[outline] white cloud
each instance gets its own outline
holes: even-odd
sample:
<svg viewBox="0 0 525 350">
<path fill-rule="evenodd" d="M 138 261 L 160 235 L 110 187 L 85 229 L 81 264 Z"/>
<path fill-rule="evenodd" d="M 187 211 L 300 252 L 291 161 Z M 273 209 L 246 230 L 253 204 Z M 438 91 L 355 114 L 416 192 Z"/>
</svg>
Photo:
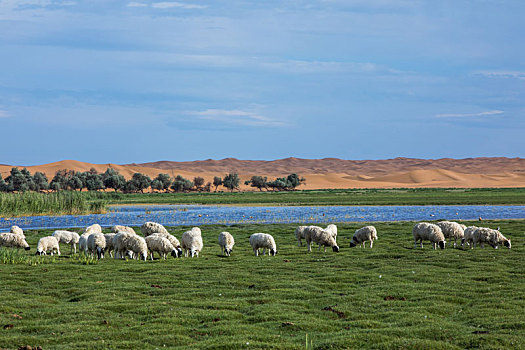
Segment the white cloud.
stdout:
<svg viewBox="0 0 525 350">
<path fill-rule="evenodd" d="M 130 7 L 147 7 L 148 5 L 148 4 L 137 2 L 130 2 L 125 6 Z"/>
<path fill-rule="evenodd" d="M 173 8 L 192 9 L 202 9 L 207 7 L 208 6 L 185 3 L 177 2 L 155 2 L 157 3 L 153 3 L 150 5 L 154 8 L 161 9 Z"/>
<path fill-rule="evenodd" d="M 437 118 L 461 118 L 476 117 L 497 116 L 501 115 L 505 112 L 504 111 L 498 110 L 491 110 L 493 111 L 488 111 L 477 113 L 464 113 L 444 114 L 438 114 L 434 116 Z"/>
<path fill-rule="evenodd" d="M 0 118 L 8 118 L 10 116 L 8 112 L 7 114 L 7 111 L 3 110 L 0 110 Z"/>
<path fill-rule="evenodd" d="M 478 71 L 474 73 L 487 77 L 492 78 L 512 78 L 516 79 L 525 80 L 525 72 L 515 71 Z"/>
<path fill-rule="evenodd" d="M 282 127 L 288 125 L 281 121 L 280 121 L 265 117 L 253 112 L 238 110 L 210 109 L 202 111 L 189 111 L 185 114 L 198 116 L 201 119 L 223 122 L 235 125 L 250 126 Z"/>
</svg>

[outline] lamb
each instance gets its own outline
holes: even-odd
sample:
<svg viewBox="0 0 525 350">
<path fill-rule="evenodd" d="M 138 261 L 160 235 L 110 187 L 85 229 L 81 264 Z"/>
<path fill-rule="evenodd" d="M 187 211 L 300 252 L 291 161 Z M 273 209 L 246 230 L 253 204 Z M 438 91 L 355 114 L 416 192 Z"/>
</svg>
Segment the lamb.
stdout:
<svg viewBox="0 0 525 350">
<path fill-rule="evenodd" d="M 100 225 L 98 224 L 93 224 L 93 225 L 86 227 L 86 228 L 83 233 L 84 234 L 98 233 L 102 233 L 102 229 Z"/>
<path fill-rule="evenodd" d="M 325 231 L 329 232 L 334 238 L 335 240 L 337 237 L 337 226 L 334 224 L 329 224 L 325 229 Z"/>
<path fill-rule="evenodd" d="M 187 257 L 189 252 L 191 255 L 191 257 L 198 256 L 203 247 L 203 242 L 200 228 L 195 227 L 188 231 L 184 232 L 181 239 L 181 246 L 184 251 L 185 249 L 185 256 Z"/>
<path fill-rule="evenodd" d="M 174 258 L 178 258 L 178 253 L 176 249 L 170 242 L 167 238 L 161 236 L 155 235 L 151 235 L 145 238 L 148 250 L 151 252 L 151 260 L 154 260 L 154 252 L 158 252 L 160 256 L 164 259 L 166 259 L 166 256 L 169 252 Z"/>
<path fill-rule="evenodd" d="M 90 254 L 94 255 L 96 251 L 97 256 L 98 260 L 104 258 L 104 253 L 106 249 L 106 240 L 104 234 L 100 233 L 94 233 L 89 236 L 87 242 L 88 250 Z"/>
<path fill-rule="evenodd" d="M 325 252 L 327 246 L 330 246 L 334 252 L 338 252 L 339 248 L 337 245 L 336 241 L 331 232 L 325 230 L 317 226 L 308 226 L 305 232 L 305 239 L 307 244 L 308 252 L 311 252 L 311 243 L 313 242 L 319 244 L 319 251 L 322 245 L 325 247 Z"/>
<path fill-rule="evenodd" d="M 69 244 L 71 245 L 71 249 L 70 254 L 72 253 L 76 253 L 76 246 L 79 242 L 80 236 L 75 232 L 61 230 L 57 230 L 51 235 L 55 237 L 56 237 L 59 242 L 60 243 Z"/>
<path fill-rule="evenodd" d="M 218 242 L 221 248 L 221 252 L 226 256 L 230 256 L 234 245 L 235 244 L 233 236 L 228 232 L 221 232 L 218 237 Z"/>
<path fill-rule="evenodd" d="M 116 235 L 116 233 L 110 233 L 108 234 L 104 234 L 104 235 L 106 242 L 106 251 L 108 251 L 110 255 L 110 257 L 113 257 L 113 253 L 114 247 L 113 240 Z"/>
<path fill-rule="evenodd" d="M 163 233 L 167 234 L 169 233 L 165 228 L 163 225 L 153 222 L 145 222 L 141 227 L 141 231 L 145 237 L 146 237 L 154 233 Z"/>
<path fill-rule="evenodd" d="M 482 227 L 474 231 L 473 236 L 473 246 L 474 248 L 478 242 L 483 249 L 485 243 L 487 243 L 494 248 L 498 249 L 499 245 L 502 244 L 509 249 L 511 248 L 511 241 L 502 235 L 500 231 L 488 228 Z"/>
<path fill-rule="evenodd" d="M 86 255 L 88 251 L 88 247 L 87 245 L 88 237 L 92 234 L 89 230 L 88 232 L 84 232 L 79 238 L 79 251 L 83 251 Z"/>
<path fill-rule="evenodd" d="M 136 233 L 133 228 L 126 226 L 118 225 L 116 225 L 112 227 L 111 230 L 112 233 L 127 232 L 134 234 L 136 234 Z"/>
<path fill-rule="evenodd" d="M 23 248 L 26 250 L 30 250 L 30 248 L 25 238 L 18 234 L 12 233 L 4 233 L 0 234 L 0 246 L 6 247 L 19 248 Z"/>
<path fill-rule="evenodd" d="M 423 240 L 430 240 L 433 245 L 433 249 L 437 249 L 437 245 L 442 249 L 444 249 L 446 244 L 445 239 L 440 227 L 434 224 L 429 223 L 425 222 L 421 222 L 416 224 L 413 229 L 414 242 L 414 247 L 417 248 L 417 241 L 420 241 L 421 248 L 423 248 Z"/>
<path fill-rule="evenodd" d="M 176 249 L 177 253 L 177 257 L 182 257 L 182 252 L 181 245 L 178 239 L 174 236 L 168 233 L 162 233 L 158 232 L 150 235 L 151 236 L 158 236 L 166 238 L 173 246 Z"/>
<path fill-rule="evenodd" d="M 10 233 L 16 234 L 21 236 L 25 239 L 24 231 L 18 226 L 14 225 L 15 226 L 11 226 L 10 231 Z"/>
<path fill-rule="evenodd" d="M 472 244 L 473 242 L 473 236 L 474 232 L 480 227 L 474 226 L 468 226 L 464 231 L 464 236 L 462 240 L 461 241 L 461 246 L 464 246 L 465 243 L 473 248 Z"/>
<path fill-rule="evenodd" d="M 267 254 L 266 253 L 266 249 L 268 249 L 269 255 L 274 256 L 277 254 L 277 250 L 274 238 L 270 235 L 265 233 L 255 233 L 250 236 L 249 242 L 253 249 L 255 256 L 259 256 L 259 249 L 263 247 L 263 255 Z"/>
<path fill-rule="evenodd" d="M 377 231 L 375 227 L 373 226 L 366 226 L 356 230 L 350 243 L 350 247 L 354 247 L 358 244 L 364 248 L 365 246 L 366 241 L 370 241 L 370 249 L 371 247 L 372 249 L 374 240 L 377 240 Z"/>
<path fill-rule="evenodd" d="M 47 255 L 47 251 L 48 252 L 53 256 L 54 252 L 56 252 L 59 256 L 60 254 L 59 244 L 57 238 L 52 236 L 48 236 L 40 238 L 37 244 L 37 248 L 36 255 Z"/>
<path fill-rule="evenodd" d="M 464 228 L 462 228 L 461 224 L 460 224 L 456 222 L 446 221 L 442 221 L 437 223 L 437 224 L 441 229 L 443 234 L 446 239 L 454 239 L 454 248 L 456 248 L 457 244 L 457 239 L 458 239 L 462 240 L 464 236 Z"/>
<path fill-rule="evenodd" d="M 114 248 L 114 258 L 116 259 L 125 256 L 128 252 L 132 252 L 136 257 L 139 257 L 145 261 L 147 260 L 148 247 L 144 238 L 137 235 L 126 232 L 121 232 L 115 235 L 113 240 Z"/>
<path fill-rule="evenodd" d="M 300 226 L 296 228 L 295 232 L 295 236 L 298 241 L 298 244 L 299 248 L 302 244 L 302 242 L 301 240 L 305 238 L 305 229 L 308 227 L 306 226 Z"/>
</svg>

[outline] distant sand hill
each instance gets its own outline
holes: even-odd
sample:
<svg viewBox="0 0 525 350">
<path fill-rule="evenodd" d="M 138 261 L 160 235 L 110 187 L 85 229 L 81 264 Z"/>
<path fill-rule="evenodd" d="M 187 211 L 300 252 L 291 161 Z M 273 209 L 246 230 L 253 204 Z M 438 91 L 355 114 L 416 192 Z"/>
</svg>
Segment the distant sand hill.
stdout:
<svg viewBox="0 0 525 350">
<path fill-rule="evenodd" d="M 262 175 L 272 179 L 293 173 L 297 173 L 306 178 L 307 182 L 303 189 L 350 188 L 449 187 L 525 187 L 525 159 L 497 157 L 485 158 L 451 159 L 447 158 L 433 160 L 423 159 L 401 158 L 382 160 L 345 160 L 333 158 L 315 159 L 307 159 L 289 158 L 271 161 L 240 160 L 233 158 L 185 162 L 160 161 L 148 163 L 119 165 L 115 164 L 94 164 L 70 160 L 35 166 L 26 166 L 31 172 L 42 171 L 51 179 L 57 170 L 64 169 L 79 171 L 86 171 L 93 167 L 100 173 L 111 167 L 116 169 L 128 179 L 133 173 L 140 172 L 153 177 L 160 173 L 167 173 L 174 176 L 179 174 L 190 179 L 196 176 L 200 176 L 211 182 L 214 176 L 223 176 L 229 172 L 237 172 L 243 181 L 254 175 Z M 12 165 L 0 165 L 0 171 L 4 179 L 8 174 Z"/>
</svg>

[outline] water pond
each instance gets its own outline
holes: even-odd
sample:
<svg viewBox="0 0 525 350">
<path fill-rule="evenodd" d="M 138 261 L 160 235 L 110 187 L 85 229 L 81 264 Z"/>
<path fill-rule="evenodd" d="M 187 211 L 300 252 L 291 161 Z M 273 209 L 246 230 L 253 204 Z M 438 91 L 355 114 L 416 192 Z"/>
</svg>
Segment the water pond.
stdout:
<svg viewBox="0 0 525 350">
<path fill-rule="evenodd" d="M 405 221 L 416 221 L 445 219 L 450 220 L 475 220 L 481 217 L 485 219 L 525 219 L 525 206 L 252 206 L 211 206 L 189 205 L 135 205 L 133 206 L 112 206 L 106 214 L 51 216 L 38 216 L 7 218 L 0 218 L 0 231 L 7 231 L 11 225 L 17 225 L 24 229 L 43 229 L 85 227 L 94 223 L 98 223 L 104 227 L 109 227 L 117 224 L 131 226 L 139 226 L 149 220 L 168 226 L 219 224 L 226 225 L 253 223 L 263 224 L 274 223 L 291 223 L 316 224 L 350 222 Z"/>
</svg>

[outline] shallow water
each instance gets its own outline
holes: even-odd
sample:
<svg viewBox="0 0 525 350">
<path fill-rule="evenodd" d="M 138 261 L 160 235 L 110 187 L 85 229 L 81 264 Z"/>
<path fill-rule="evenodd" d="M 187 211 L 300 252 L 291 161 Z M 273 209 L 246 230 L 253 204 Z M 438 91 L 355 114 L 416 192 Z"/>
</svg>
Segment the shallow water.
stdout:
<svg viewBox="0 0 525 350">
<path fill-rule="evenodd" d="M 294 223 L 311 224 L 353 222 L 399 221 L 417 221 L 446 219 L 451 220 L 477 220 L 480 216 L 484 219 L 525 219 L 525 206 L 266 206 L 208 206 L 186 205 L 134 205 L 132 206 L 112 206 L 106 214 L 51 216 L 37 216 L 10 218 L 0 218 L 0 231 L 7 231 L 11 225 L 17 225 L 24 229 L 44 229 L 82 227 L 97 223 L 104 227 L 109 227 L 117 224 L 129 226 L 139 226 L 148 221 L 153 221 L 168 226 L 217 224 L 230 225 L 234 224 L 255 223 L 265 224 L 272 223 Z"/>
</svg>

